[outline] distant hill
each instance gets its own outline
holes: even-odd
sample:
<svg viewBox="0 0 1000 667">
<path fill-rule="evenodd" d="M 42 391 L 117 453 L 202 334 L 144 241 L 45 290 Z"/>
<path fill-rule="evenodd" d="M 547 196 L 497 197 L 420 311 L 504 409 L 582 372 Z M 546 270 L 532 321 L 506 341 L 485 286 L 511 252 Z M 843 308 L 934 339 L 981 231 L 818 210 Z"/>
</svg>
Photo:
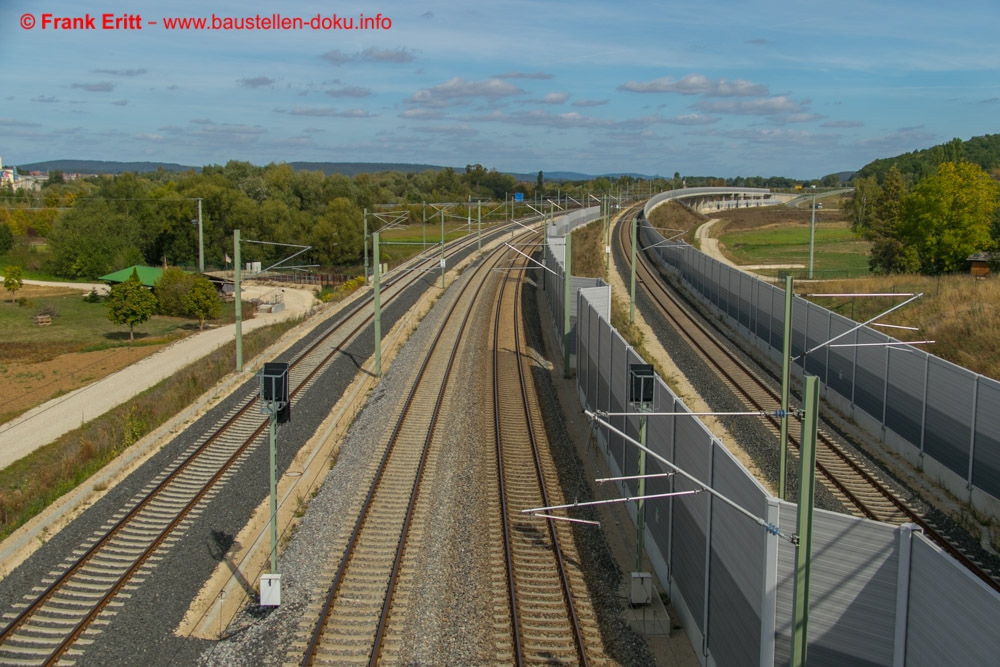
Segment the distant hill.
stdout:
<svg viewBox="0 0 1000 667">
<path fill-rule="evenodd" d="M 104 174 L 114 175 L 126 172 L 144 173 L 155 172 L 161 169 L 168 172 L 200 172 L 203 167 L 160 162 L 126 162 L 91 160 L 76 160 L 66 159 L 16 165 L 21 172 L 37 171 L 46 172 L 57 170 L 65 173 Z M 296 171 L 320 171 L 327 175 L 336 173 L 351 176 L 363 173 L 375 173 L 391 171 L 406 173 L 417 173 L 427 171 L 442 171 L 448 167 L 436 165 L 407 163 L 318 162 L 295 161 L 287 163 Z M 569 181 L 588 181 L 596 176 L 570 171 L 558 172 L 543 172 L 543 178 L 548 182 Z M 534 182 L 538 172 L 530 173 L 501 172 L 508 173 L 519 181 Z M 649 180 L 649 176 L 633 173 L 601 174 L 609 179 L 616 179 L 620 176 L 626 175 Z M 465 167 L 452 167 L 457 172 L 463 172 Z"/>
<path fill-rule="evenodd" d="M 166 171 L 172 172 L 201 171 L 201 167 L 187 166 L 174 163 L 150 162 L 125 162 L 90 160 L 78 160 L 66 159 L 16 165 L 21 172 L 39 171 L 46 172 L 57 170 L 66 173 L 99 174 L 117 174 L 125 172 L 132 172 L 143 173 L 154 172 L 161 168 Z"/>
<path fill-rule="evenodd" d="M 327 175 L 336 173 L 351 176 L 363 173 L 376 173 L 390 171 L 395 171 L 405 173 L 418 173 L 426 171 L 443 171 L 446 167 L 433 165 L 405 163 L 367 163 L 345 162 L 289 162 L 288 164 L 296 171 L 321 171 Z M 458 168 L 453 168 L 458 172 Z"/>
<path fill-rule="evenodd" d="M 892 165 L 896 166 L 908 181 L 914 182 L 934 173 L 941 162 L 964 160 L 978 165 L 989 172 L 1000 167 L 1000 134 L 973 137 L 966 141 L 956 138 L 946 143 L 893 157 L 878 159 L 864 166 L 855 174 L 855 178 L 875 176 L 881 184 Z"/>
</svg>

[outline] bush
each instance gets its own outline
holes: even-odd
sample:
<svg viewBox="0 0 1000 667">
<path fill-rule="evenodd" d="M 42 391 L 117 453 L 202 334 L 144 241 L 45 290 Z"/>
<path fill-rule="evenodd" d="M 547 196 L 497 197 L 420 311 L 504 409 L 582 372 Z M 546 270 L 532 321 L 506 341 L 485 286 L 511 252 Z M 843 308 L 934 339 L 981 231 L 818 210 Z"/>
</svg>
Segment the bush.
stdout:
<svg viewBox="0 0 1000 667">
<path fill-rule="evenodd" d="M 30 308 L 34 306 L 32 301 L 26 297 L 19 297 L 17 300 L 17 306 L 24 308 Z"/>
<path fill-rule="evenodd" d="M 99 303 L 102 301 L 102 297 L 97 291 L 95 286 L 84 298 L 84 301 L 91 303 Z"/>
<path fill-rule="evenodd" d="M 51 317 L 59 317 L 60 315 L 54 305 L 48 304 L 39 309 L 36 313 L 36 316 L 41 315 L 47 315 Z"/>
<path fill-rule="evenodd" d="M 14 237 L 9 225 L 6 223 L 0 223 L 0 254 L 8 252 L 14 247 Z"/>
</svg>

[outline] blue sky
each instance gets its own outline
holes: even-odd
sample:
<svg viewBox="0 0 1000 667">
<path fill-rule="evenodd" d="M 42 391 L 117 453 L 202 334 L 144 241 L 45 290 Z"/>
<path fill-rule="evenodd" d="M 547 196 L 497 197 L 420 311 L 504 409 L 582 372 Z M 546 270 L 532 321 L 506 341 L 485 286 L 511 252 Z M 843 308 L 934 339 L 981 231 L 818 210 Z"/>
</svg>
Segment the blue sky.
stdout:
<svg viewBox="0 0 1000 667">
<path fill-rule="evenodd" d="M 1000 102 L 1000 3 L 995 0 L 899 0 L 816 2 L 706 0 L 698 2 L 496 0 L 478 4 L 440 1 L 196 0 L 0 0 L 0 155 L 6 165 L 56 159 L 149 160 L 201 165 L 237 159 L 259 163 L 300 161 L 411 162 L 462 167 L 473 162 L 504 171 L 638 172 L 653 175 L 779 175 L 807 178 L 860 167 L 870 161 L 949 140 L 999 132 Z M 379 30 L 165 30 L 164 17 L 269 17 L 276 12 L 285 17 L 381 17 Z M 55 30 L 42 16 L 83 17 L 89 12 L 97 30 Z M 102 14 L 141 16 L 142 29 L 101 30 Z"/>
</svg>

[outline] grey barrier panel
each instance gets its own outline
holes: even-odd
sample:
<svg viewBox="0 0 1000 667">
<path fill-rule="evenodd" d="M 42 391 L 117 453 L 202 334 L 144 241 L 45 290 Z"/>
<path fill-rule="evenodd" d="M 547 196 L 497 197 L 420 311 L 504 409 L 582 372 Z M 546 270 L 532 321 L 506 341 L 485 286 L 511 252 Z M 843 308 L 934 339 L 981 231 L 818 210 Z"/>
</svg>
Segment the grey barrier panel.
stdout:
<svg viewBox="0 0 1000 667">
<path fill-rule="evenodd" d="M 830 332 L 829 311 L 810 302 L 806 302 L 807 318 L 806 341 L 807 349 L 811 349 L 830 340 L 829 330 Z M 807 372 L 820 378 L 821 382 L 826 382 L 826 374 L 828 348 L 824 346 L 806 357 Z"/>
<path fill-rule="evenodd" d="M 719 302 L 719 307 L 723 315 L 730 315 L 731 302 L 731 294 L 729 289 L 731 270 L 729 266 L 720 263 L 718 276 Z"/>
<path fill-rule="evenodd" d="M 589 330 L 590 334 L 588 341 L 589 348 L 588 351 L 590 360 L 589 381 L 589 386 L 587 387 L 588 405 L 591 409 L 597 409 L 601 406 L 599 402 L 600 393 L 599 386 L 600 373 L 599 375 L 600 357 L 599 345 L 600 343 L 600 331 L 601 321 L 599 316 L 590 308 Z"/>
<path fill-rule="evenodd" d="M 674 579 L 701 633 L 705 634 L 704 611 L 706 532 L 708 520 L 705 498 L 700 494 L 678 497 L 674 503 L 674 542 L 672 546 L 672 558 Z M 675 464 L 704 483 L 709 483 L 709 469 L 711 453 L 711 438 L 694 417 L 684 417 L 676 419 Z M 698 488 L 688 480 L 678 477 L 675 481 L 675 491 L 692 490 Z"/>
<path fill-rule="evenodd" d="M 731 267 L 726 266 L 729 277 L 726 285 L 729 307 L 727 313 L 732 320 L 734 326 L 737 324 L 740 304 L 739 299 L 739 282 L 742 272 Z"/>
<path fill-rule="evenodd" d="M 857 360 L 855 367 L 854 403 L 881 423 L 884 409 L 885 379 L 885 369 L 888 352 L 886 347 L 864 347 L 865 344 L 882 343 L 886 342 L 886 336 L 867 329 L 859 329 L 856 343 L 860 346 L 856 348 Z"/>
<path fill-rule="evenodd" d="M 801 356 L 807 348 L 804 347 L 806 343 L 807 303 L 799 297 L 794 297 L 793 306 L 792 329 L 792 340 L 791 351 L 792 357 L 800 357 L 796 364 L 801 366 Z"/>
<path fill-rule="evenodd" d="M 906 665 L 913 667 L 937 667 L 941 665 L 996 665 L 1000 654 L 1000 634 L 996 632 L 997 619 L 1000 612 L 1000 596 L 973 577 L 919 533 L 914 533 L 912 541 L 910 580 L 906 634 Z"/>
<path fill-rule="evenodd" d="M 578 333 L 577 329 L 578 313 L 577 303 L 579 291 L 583 289 L 590 289 L 604 284 L 603 280 L 599 278 L 583 277 L 572 276 L 570 284 L 570 336 L 569 343 L 571 354 L 575 354 Z M 562 303 L 563 294 L 561 289 L 559 298 Z M 564 311 L 559 311 L 561 316 Z M 558 321 L 562 322 L 562 318 Z"/>
<path fill-rule="evenodd" d="M 814 516 L 811 568 L 808 662 L 810 667 L 873 666 L 891 666 L 894 639 L 898 557 L 896 527 L 816 509 Z M 790 661 L 790 648 L 795 548 L 783 539 L 779 544 L 775 665 L 787 665 Z M 779 526 L 787 534 L 794 533 L 797 509 L 792 503 L 782 502 Z"/>
<path fill-rule="evenodd" d="M 773 320 L 772 301 L 773 288 L 766 283 L 758 282 L 755 302 L 757 307 L 754 334 L 766 345 L 770 345 L 772 321 Z"/>
<path fill-rule="evenodd" d="M 584 390 L 584 407 L 589 409 L 593 407 L 589 398 L 591 394 L 590 388 L 591 370 L 593 361 L 589 349 L 590 339 L 590 328 L 591 316 L 594 312 L 585 298 L 585 293 L 581 292 L 578 298 L 580 312 L 576 326 L 585 328 L 587 332 L 580 336 L 577 341 L 577 383 Z"/>
<path fill-rule="evenodd" d="M 827 385 L 850 402 L 854 380 L 854 363 L 855 347 L 831 347 L 829 351 L 829 359 L 827 377 Z M 839 315 L 834 314 L 831 318 L 830 339 L 839 336 L 854 328 L 855 324 L 851 321 Z M 852 345 L 856 344 L 857 334 L 852 333 L 838 340 L 837 344 Z"/>
<path fill-rule="evenodd" d="M 595 409 L 609 411 L 610 407 L 611 375 L 611 342 L 612 338 L 611 329 L 607 322 L 602 320 L 599 324 L 599 344 L 593 352 L 598 365 L 598 392 Z"/>
<path fill-rule="evenodd" d="M 771 347 L 779 352 L 783 350 L 784 342 L 784 289 L 775 288 L 771 293 L 771 337 L 769 342 Z"/>
<path fill-rule="evenodd" d="M 885 425 L 911 443 L 920 443 L 923 413 L 925 375 L 927 360 L 927 356 L 923 351 L 897 348 L 888 348 L 888 356 L 885 419 Z"/>
<path fill-rule="evenodd" d="M 639 475 L 638 466 L 639 450 L 632 442 L 626 445 L 625 465 L 623 469 L 625 475 Z M 640 437 L 639 428 L 639 418 L 635 416 L 625 417 L 625 432 L 634 439 L 638 441 Z M 636 353 L 633 348 L 628 347 L 626 357 L 626 375 L 630 384 L 631 379 L 628 375 L 628 367 L 633 364 L 642 364 L 646 362 Z M 624 412 L 635 412 L 635 407 L 628 402 L 628 395 L 629 389 L 627 385 L 623 396 Z M 638 495 L 638 480 L 629 480 L 624 483 L 632 495 Z"/>
<path fill-rule="evenodd" d="M 751 325 L 752 307 L 752 299 L 754 288 L 754 278 L 748 274 L 739 271 L 740 277 L 740 323 L 744 326 L 750 329 Z"/>
<path fill-rule="evenodd" d="M 760 658 L 761 608 L 763 597 L 765 539 L 773 539 L 763 529 L 725 503 L 712 502 L 711 550 L 708 645 L 716 664 L 721 666 L 754 663 Z M 713 442 L 713 487 L 722 494 L 758 516 L 764 513 L 766 492 L 752 480 L 721 443 Z"/>
<path fill-rule="evenodd" d="M 927 377 L 927 412 L 925 422 L 924 451 L 963 478 L 968 480 L 971 439 L 972 404 L 976 378 L 972 372 L 935 357 L 931 357 Z"/>
<path fill-rule="evenodd" d="M 670 498 L 647 501 L 646 521 L 661 554 L 667 558 L 671 548 L 670 519 L 673 504 Z M 670 461 L 674 461 L 674 423 L 676 418 L 672 416 L 650 416 L 647 425 L 647 442 L 650 449 Z M 654 412 L 675 412 L 674 398 L 668 387 L 658 377 L 654 398 Z M 649 479 L 646 484 L 646 492 L 650 495 L 668 493 L 673 490 L 673 477 L 662 477 Z M 673 471 L 653 457 L 647 457 L 647 474 L 665 474 Z"/>
<path fill-rule="evenodd" d="M 611 328 L 611 381 L 610 412 L 620 413 L 625 411 L 624 399 L 627 389 L 627 370 L 626 366 L 627 346 L 616 330 Z M 624 453 L 625 445 L 624 440 L 616 434 L 611 434 L 610 438 L 611 448 L 622 474 L 626 474 Z M 625 417 L 610 417 L 609 422 L 619 430 L 625 431 Z"/>
<path fill-rule="evenodd" d="M 712 270 L 710 276 L 710 286 L 711 302 L 721 310 L 725 312 L 727 305 L 724 298 L 722 283 L 724 265 L 717 262 L 712 264 Z"/>
<path fill-rule="evenodd" d="M 988 378 L 980 377 L 977 395 L 977 410 L 975 422 L 975 440 L 972 484 L 995 497 L 1000 497 L 1000 383 Z"/>
</svg>

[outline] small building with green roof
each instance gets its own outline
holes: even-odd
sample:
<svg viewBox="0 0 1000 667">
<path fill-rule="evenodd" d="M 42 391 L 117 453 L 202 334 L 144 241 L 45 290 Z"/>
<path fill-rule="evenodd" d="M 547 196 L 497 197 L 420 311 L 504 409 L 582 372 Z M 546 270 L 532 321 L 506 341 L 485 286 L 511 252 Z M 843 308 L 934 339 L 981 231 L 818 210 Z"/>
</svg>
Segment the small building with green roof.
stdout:
<svg viewBox="0 0 1000 667">
<path fill-rule="evenodd" d="M 134 270 L 137 274 L 140 281 L 146 287 L 153 288 L 163 272 L 163 268 L 137 265 L 134 265 L 98 278 L 101 280 L 113 284 L 123 283 L 130 279 Z"/>
</svg>

